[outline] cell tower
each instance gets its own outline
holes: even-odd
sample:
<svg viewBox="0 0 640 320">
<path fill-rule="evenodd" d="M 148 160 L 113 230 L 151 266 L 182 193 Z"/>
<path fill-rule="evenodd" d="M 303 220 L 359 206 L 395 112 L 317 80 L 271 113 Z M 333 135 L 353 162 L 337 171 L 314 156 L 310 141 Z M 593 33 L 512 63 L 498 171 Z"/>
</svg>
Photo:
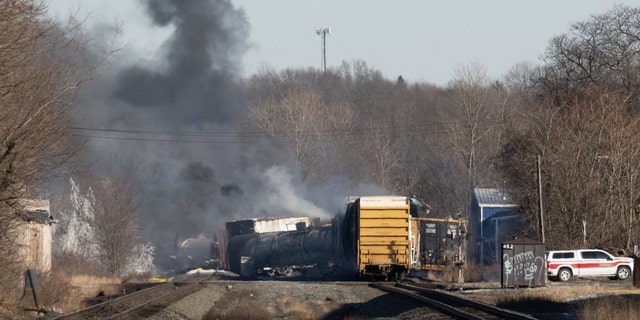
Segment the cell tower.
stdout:
<svg viewBox="0 0 640 320">
<path fill-rule="evenodd" d="M 321 52 L 322 64 L 323 72 L 326 72 L 326 36 L 331 34 L 331 29 L 328 27 L 319 27 L 321 28 L 316 28 L 316 34 L 320 36 L 321 38 Z"/>
</svg>

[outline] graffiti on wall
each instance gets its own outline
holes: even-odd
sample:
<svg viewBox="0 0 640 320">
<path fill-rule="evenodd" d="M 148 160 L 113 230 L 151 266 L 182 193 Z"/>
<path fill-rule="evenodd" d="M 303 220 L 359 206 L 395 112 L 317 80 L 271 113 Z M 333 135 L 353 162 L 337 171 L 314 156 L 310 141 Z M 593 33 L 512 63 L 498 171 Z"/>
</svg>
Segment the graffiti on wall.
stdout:
<svg viewBox="0 0 640 320">
<path fill-rule="evenodd" d="M 510 244 L 503 244 L 502 271 L 503 272 L 502 285 L 508 287 L 528 286 L 529 287 L 540 286 L 544 285 L 546 277 L 545 266 L 545 260 L 544 253 L 540 254 L 536 254 L 533 249 L 520 252 L 514 252 L 513 247 L 509 248 Z"/>
</svg>

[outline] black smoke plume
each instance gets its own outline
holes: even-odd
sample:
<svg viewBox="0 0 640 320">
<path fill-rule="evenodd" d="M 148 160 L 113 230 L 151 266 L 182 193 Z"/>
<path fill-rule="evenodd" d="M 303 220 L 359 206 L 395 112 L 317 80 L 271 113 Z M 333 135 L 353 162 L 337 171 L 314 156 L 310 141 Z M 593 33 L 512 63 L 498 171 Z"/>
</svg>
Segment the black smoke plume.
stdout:
<svg viewBox="0 0 640 320">
<path fill-rule="evenodd" d="M 269 142 L 242 140 L 236 129 L 246 109 L 242 92 L 238 84 L 242 56 L 247 49 L 249 24 L 244 12 L 226 0 L 191 1 L 179 0 L 146 0 L 144 5 L 154 27 L 172 30 L 170 35 L 152 56 L 136 57 L 126 48 L 115 56 L 115 62 L 104 69 L 99 78 L 83 88 L 79 97 L 78 126 L 87 129 L 80 134 L 90 136 L 86 161 L 96 163 L 113 159 L 114 154 L 138 163 L 143 179 L 143 201 L 140 220 L 145 239 L 156 245 L 158 260 L 162 267 L 162 258 L 171 255 L 177 241 L 202 234 L 213 236 L 226 222 L 238 218 L 264 216 L 301 216 L 330 217 L 351 193 L 342 188 L 327 185 L 311 191 L 302 184 L 292 157 L 284 152 L 259 153 L 255 145 L 260 144 L 261 150 L 270 148 Z"/>
</svg>

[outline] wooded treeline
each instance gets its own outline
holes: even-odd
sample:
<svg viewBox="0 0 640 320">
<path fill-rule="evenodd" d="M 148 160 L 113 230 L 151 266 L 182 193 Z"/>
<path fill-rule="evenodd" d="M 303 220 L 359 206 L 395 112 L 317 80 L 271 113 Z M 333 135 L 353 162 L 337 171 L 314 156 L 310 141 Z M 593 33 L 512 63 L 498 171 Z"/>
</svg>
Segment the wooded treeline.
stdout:
<svg viewBox="0 0 640 320">
<path fill-rule="evenodd" d="M 489 79 L 481 64 L 460 66 L 451 82 L 444 88 L 426 83 L 407 84 L 402 78 L 388 79 L 362 61 L 345 62 L 338 68 L 330 68 L 325 72 L 315 69 L 266 70 L 243 81 L 250 107 L 246 131 L 286 137 L 309 183 L 319 183 L 333 175 L 348 177 L 350 181 L 375 182 L 393 193 L 417 196 L 431 205 L 433 215 L 448 217 L 467 216 L 473 188 L 505 188 L 514 194 L 522 206 L 523 228 L 514 234 L 541 240 L 540 217 L 544 217 L 545 242 L 549 248 L 593 246 L 623 249 L 629 254 L 638 243 L 639 168 L 640 134 L 638 125 L 640 106 L 640 12 L 638 8 L 615 6 L 610 11 L 573 25 L 568 32 L 551 39 L 540 65 L 522 64 L 515 66 L 503 79 Z M 537 158 L 540 157 L 543 208 L 541 216 L 537 170 Z"/>
<path fill-rule="evenodd" d="M 249 98 L 249 111 L 245 131 L 285 137 L 289 143 L 308 183 L 322 183 L 327 179 L 337 176 L 345 177 L 354 183 L 367 182 L 378 184 L 392 193 L 416 196 L 426 201 L 437 214 L 447 216 L 468 213 L 471 186 L 502 184 L 493 162 L 499 150 L 509 93 L 501 84 L 490 83 L 481 65 L 462 67 L 457 71 L 459 77 L 445 89 L 429 84 L 408 84 L 400 77 L 394 80 L 385 79 L 381 72 L 368 67 L 364 61 L 344 62 L 338 70 L 329 69 L 326 73 L 316 69 L 275 71 L 265 71 L 246 80 L 244 85 Z"/>
</svg>

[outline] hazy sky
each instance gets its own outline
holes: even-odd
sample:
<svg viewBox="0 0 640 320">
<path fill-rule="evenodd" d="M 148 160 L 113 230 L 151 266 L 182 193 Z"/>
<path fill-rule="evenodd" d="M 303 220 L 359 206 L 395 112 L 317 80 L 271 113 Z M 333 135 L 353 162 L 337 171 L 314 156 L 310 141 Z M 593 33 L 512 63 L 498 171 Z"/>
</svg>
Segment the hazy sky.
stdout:
<svg viewBox="0 0 640 320">
<path fill-rule="evenodd" d="M 278 70 L 289 67 L 321 67 L 321 37 L 315 33 L 317 27 L 331 27 L 331 32 L 326 41 L 327 68 L 338 67 L 343 61 L 362 60 L 392 80 L 401 74 L 408 82 L 428 82 L 444 85 L 452 79 L 455 68 L 470 63 L 479 63 L 485 66 L 489 75 L 494 78 L 502 75 L 518 62 L 537 62 L 552 37 L 568 31 L 570 24 L 588 19 L 591 15 L 605 13 L 616 4 L 637 5 L 637 1 L 572 0 L 553 1 L 549 0 L 527 1 L 500 0 L 494 1 L 431 1 L 423 0 L 379 1 L 363 0 L 341 1 L 334 0 L 316 1 L 286 0 L 232 0 L 233 4 L 244 9 L 250 25 L 250 47 L 243 59 L 243 75 L 249 75 L 265 65 Z M 150 30 L 141 5 L 136 1 L 114 0 L 47 0 L 52 14 L 61 18 L 78 9 L 80 17 L 89 14 L 86 26 L 91 27 L 99 24 L 121 23 L 129 49 L 149 59 L 167 30 Z"/>
</svg>

